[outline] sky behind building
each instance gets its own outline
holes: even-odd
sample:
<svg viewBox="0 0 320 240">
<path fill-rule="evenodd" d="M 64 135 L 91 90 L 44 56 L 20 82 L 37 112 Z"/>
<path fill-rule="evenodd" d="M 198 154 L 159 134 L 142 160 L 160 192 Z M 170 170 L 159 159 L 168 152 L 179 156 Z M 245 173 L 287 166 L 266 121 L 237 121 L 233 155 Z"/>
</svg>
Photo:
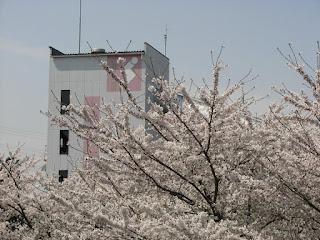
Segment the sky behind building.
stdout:
<svg viewBox="0 0 320 240">
<path fill-rule="evenodd" d="M 252 84 L 257 87 L 253 94 L 258 98 L 270 93 L 273 85 L 280 86 L 284 82 L 288 88 L 298 91 L 302 88 L 300 78 L 292 71 L 285 67 L 285 61 L 275 49 L 279 46 L 284 52 L 288 52 L 288 42 L 292 42 L 295 49 L 303 53 L 308 62 L 315 64 L 316 41 L 320 39 L 318 28 L 320 4 L 319 0 L 286 0 L 255 1 L 245 0 L 209 1 L 167 1 L 148 1 L 144 0 L 130 1 L 125 0 L 121 1 L 82 0 L 82 25 L 81 52 L 90 52 L 87 42 L 93 47 L 104 48 L 111 51 L 106 42 L 107 39 L 115 50 L 124 51 L 131 39 L 129 50 L 143 50 L 143 43 L 147 42 L 164 54 L 164 37 L 166 25 L 168 29 L 167 55 L 170 59 L 171 67 L 175 67 L 177 77 L 183 76 L 187 81 L 191 78 L 201 86 L 203 77 L 210 81 L 212 71 L 210 51 L 218 52 L 221 45 L 226 45 L 222 56 L 226 64 L 230 64 L 230 68 L 221 75 L 225 84 L 230 77 L 232 83 L 236 83 L 252 69 L 252 76 L 260 75 Z M 48 107 L 49 45 L 65 53 L 78 53 L 79 0 L 61 1 L 25 0 L 0 0 L 0 148 L 0 152 L 7 149 L 7 145 L 12 149 L 19 142 L 24 143 L 23 153 L 42 153 L 46 142 L 47 120 L 45 116 L 40 114 L 40 110 L 46 111 Z M 267 110 L 266 106 L 277 98 L 273 94 L 253 109 L 260 114 Z"/>
</svg>

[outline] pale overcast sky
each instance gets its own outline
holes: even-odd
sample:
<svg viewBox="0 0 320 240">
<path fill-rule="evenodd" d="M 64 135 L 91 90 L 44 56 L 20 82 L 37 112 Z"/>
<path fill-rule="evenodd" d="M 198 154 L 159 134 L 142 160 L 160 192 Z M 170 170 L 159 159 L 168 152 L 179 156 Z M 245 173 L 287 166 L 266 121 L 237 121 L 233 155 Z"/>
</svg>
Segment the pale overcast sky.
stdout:
<svg viewBox="0 0 320 240">
<path fill-rule="evenodd" d="M 143 43 L 147 42 L 164 53 L 164 36 L 166 24 L 168 29 L 167 55 L 178 76 L 183 76 L 187 79 L 192 78 L 200 83 L 202 78 L 210 79 L 211 70 L 210 50 L 219 51 L 221 44 L 226 46 L 223 56 L 224 62 L 231 65 L 221 78 L 226 81 L 229 77 L 234 84 L 240 79 L 253 67 L 253 75 L 257 74 L 261 75 L 254 83 L 257 87 L 255 96 L 263 96 L 269 93 L 272 85 L 280 86 L 282 82 L 297 91 L 302 87 L 297 75 L 285 67 L 285 62 L 275 48 L 279 47 L 288 53 L 287 42 L 292 42 L 295 49 L 303 52 L 306 58 L 311 64 L 315 63 L 316 40 L 320 40 L 319 28 L 320 12 L 320 0 L 271 0 L 265 1 L 243 0 L 205 1 L 183 0 L 179 1 L 131 0 L 114 1 L 90 0 L 82 0 L 82 39 L 81 48 L 82 52 L 89 52 L 86 40 L 94 47 L 104 48 L 109 51 L 106 38 L 116 50 L 125 50 L 129 41 L 134 41 L 128 50 L 143 50 Z M 40 114 L 40 110 L 46 111 L 48 104 L 48 79 L 49 51 L 48 46 L 52 46 L 65 53 L 77 53 L 78 46 L 79 0 L 0 0 L 0 152 L 5 150 L 7 143 L 11 149 L 19 142 L 24 143 L 23 153 L 39 153 L 43 151 L 46 141 L 47 118 Z M 262 113 L 266 105 L 275 99 L 271 97 L 258 107 Z"/>
</svg>

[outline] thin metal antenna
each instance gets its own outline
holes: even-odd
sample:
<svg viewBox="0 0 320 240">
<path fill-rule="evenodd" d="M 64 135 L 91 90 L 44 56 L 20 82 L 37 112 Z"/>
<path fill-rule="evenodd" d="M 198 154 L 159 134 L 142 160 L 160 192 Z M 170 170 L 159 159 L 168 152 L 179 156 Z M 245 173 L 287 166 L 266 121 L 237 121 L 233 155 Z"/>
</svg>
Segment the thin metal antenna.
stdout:
<svg viewBox="0 0 320 240">
<path fill-rule="evenodd" d="M 124 51 L 127 51 L 132 41 L 131 39 L 129 43 L 127 46 L 126 50 Z"/>
<path fill-rule="evenodd" d="M 87 42 L 87 43 L 89 47 L 91 52 L 92 52 L 92 48 L 88 41 Z"/>
<path fill-rule="evenodd" d="M 80 9 L 79 24 L 79 53 L 80 55 L 80 50 L 81 46 L 80 48 L 81 44 L 81 0 L 80 1 Z"/>
<path fill-rule="evenodd" d="M 111 49 L 112 49 L 113 52 L 115 52 L 115 51 L 110 44 L 108 40 L 106 40 L 106 41 Z"/>
<path fill-rule="evenodd" d="M 165 43 L 165 56 L 166 56 L 167 42 L 167 26 L 166 24 L 166 29 L 164 37 Z"/>
</svg>

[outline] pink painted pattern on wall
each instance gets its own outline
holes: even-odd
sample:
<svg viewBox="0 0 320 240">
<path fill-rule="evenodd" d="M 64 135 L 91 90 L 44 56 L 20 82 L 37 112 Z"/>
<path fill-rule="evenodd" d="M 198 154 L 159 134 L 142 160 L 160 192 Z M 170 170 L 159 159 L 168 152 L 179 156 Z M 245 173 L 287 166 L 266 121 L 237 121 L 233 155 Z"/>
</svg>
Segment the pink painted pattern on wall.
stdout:
<svg viewBox="0 0 320 240">
<path fill-rule="evenodd" d="M 100 102 L 100 97 L 98 96 L 92 96 L 88 97 L 85 97 L 85 105 L 89 105 L 91 108 L 89 113 L 94 119 L 99 120 L 100 116 L 100 110 L 99 112 Z M 84 157 L 87 153 L 90 156 L 94 157 L 98 157 L 99 155 L 99 151 L 97 147 L 94 144 L 87 140 L 84 140 Z M 85 125 L 86 125 L 90 126 L 91 124 L 87 121 L 85 121 Z M 88 167 L 90 166 L 84 166 L 84 168 Z"/>
<path fill-rule="evenodd" d="M 117 63 L 118 58 L 121 57 L 125 59 L 124 66 L 126 70 L 126 72 L 128 83 L 129 89 L 132 91 L 141 91 L 142 89 L 142 62 L 141 55 L 118 55 L 116 56 L 108 56 L 107 61 L 109 67 L 112 68 L 117 76 L 120 77 L 120 73 L 119 66 Z M 118 83 L 108 74 L 107 77 L 107 92 L 118 92 L 120 91 L 120 87 Z"/>
</svg>

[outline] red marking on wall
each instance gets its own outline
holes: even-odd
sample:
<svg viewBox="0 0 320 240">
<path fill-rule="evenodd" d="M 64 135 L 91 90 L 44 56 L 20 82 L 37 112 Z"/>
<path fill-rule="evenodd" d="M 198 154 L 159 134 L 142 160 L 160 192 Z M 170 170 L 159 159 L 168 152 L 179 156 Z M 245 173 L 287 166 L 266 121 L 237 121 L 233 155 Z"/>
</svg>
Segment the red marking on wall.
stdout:
<svg viewBox="0 0 320 240">
<path fill-rule="evenodd" d="M 100 97 L 98 96 L 92 96 L 90 97 L 85 97 L 85 105 L 87 105 L 91 107 L 89 111 L 90 116 L 95 120 L 99 120 L 100 116 L 100 110 L 99 112 L 100 102 Z M 99 151 L 97 147 L 91 142 L 87 140 L 84 140 L 84 156 L 87 155 L 88 155 L 95 158 L 98 157 L 99 157 Z M 86 121 L 85 120 L 85 125 L 90 126 L 91 124 L 90 122 Z M 84 168 L 88 168 L 90 166 L 84 166 Z"/>
<path fill-rule="evenodd" d="M 121 76 L 119 66 L 117 63 L 118 58 L 121 57 L 125 59 L 124 65 L 127 76 L 128 83 L 128 87 L 130 91 L 141 91 L 142 89 L 142 62 L 141 55 L 126 55 L 122 56 L 108 56 L 107 60 L 108 64 L 109 67 L 113 69 L 115 74 L 120 78 L 121 78 Z M 107 77 L 107 92 L 118 92 L 120 91 L 120 87 L 118 83 L 108 74 Z"/>
</svg>

